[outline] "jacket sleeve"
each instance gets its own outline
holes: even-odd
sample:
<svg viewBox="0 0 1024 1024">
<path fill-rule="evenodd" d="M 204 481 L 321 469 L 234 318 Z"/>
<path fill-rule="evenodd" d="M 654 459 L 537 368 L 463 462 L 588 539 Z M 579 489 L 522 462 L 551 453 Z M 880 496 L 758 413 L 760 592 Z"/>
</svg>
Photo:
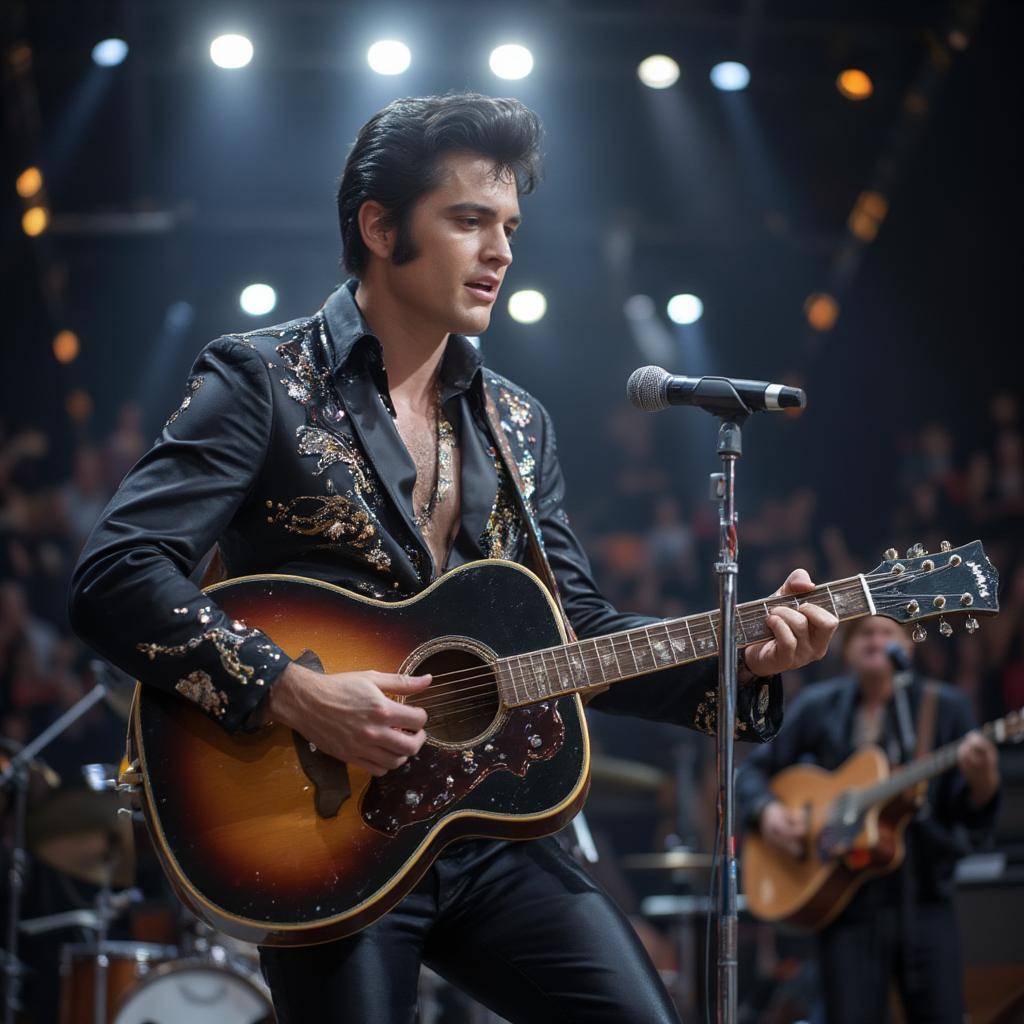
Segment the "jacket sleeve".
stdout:
<svg viewBox="0 0 1024 1024">
<path fill-rule="evenodd" d="M 540 439 L 541 460 L 537 480 L 536 510 L 545 550 L 557 581 L 567 617 L 578 637 L 584 639 L 658 622 L 656 618 L 620 613 L 600 594 L 592 577 L 589 561 L 571 527 L 563 506 L 565 486 L 557 455 L 555 435 L 549 415 L 538 402 L 543 433 Z M 589 706 L 612 714 L 625 714 L 687 726 L 712 735 L 716 733 L 718 662 L 714 657 L 655 672 L 614 685 L 591 701 Z M 738 739 L 766 741 L 774 736 L 782 721 L 782 689 L 780 676 L 769 679 L 753 679 L 739 687 L 735 730 Z"/>
<path fill-rule="evenodd" d="M 230 618 L 188 578 L 200 560 L 218 539 L 248 495 L 264 461 L 273 417 L 268 374 L 258 354 L 243 342 L 219 338 L 201 353 L 189 378 L 183 403 L 167 422 L 153 448 L 129 471 L 89 537 L 72 577 L 69 606 L 72 625 L 82 639 L 110 661 L 140 680 L 191 699 L 230 732 L 241 727 L 290 659 L 262 633 Z"/>
</svg>

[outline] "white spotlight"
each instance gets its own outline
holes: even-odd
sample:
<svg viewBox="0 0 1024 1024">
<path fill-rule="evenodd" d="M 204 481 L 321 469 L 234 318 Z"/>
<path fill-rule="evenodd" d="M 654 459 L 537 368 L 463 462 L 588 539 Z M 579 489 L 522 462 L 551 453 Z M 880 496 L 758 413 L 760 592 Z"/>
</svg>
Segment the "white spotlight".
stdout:
<svg viewBox="0 0 1024 1024">
<path fill-rule="evenodd" d="M 252 316 L 259 316 L 269 313 L 275 308 L 277 299 L 275 290 L 270 286 L 263 283 L 254 283 L 245 287 L 240 294 L 239 302 L 243 311 Z"/>
<path fill-rule="evenodd" d="M 254 50 L 252 42 L 246 37 L 238 34 L 226 34 L 215 38 L 210 45 L 210 58 L 219 67 L 226 69 L 235 69 L 243 67 L 249 64 L 253 58 Z"/>
<path fill-rule="evenodd" d="M 532 54 L 526 47 L 516 44 L 500 45 L 492 51 L 489 61 L 490 67 L 494 74 L 502 79 L 513 80 L 524 78 L 529 75 L 533 68 L 534 63 Z"/>
<path fill-rule="evenodd" d="M 644 59 L 638 67 L 637 74 L 643 84 L 653 89 L 664 89 L 673 85 L 679 79 L 680 71 L 678 63 L 673 59 L 665 55 L 653 55 Z"/>
<path fill-rule="evenodd" d="M 709 76 L 712 83 L 716 88 L 722 91 L 739 91 L 745 89 L 750 81 L 750 71 L 744 64 L 733 61 L 727 61 L 716 64 L 711 70 Z"/>
<path fill-rule="evenodd" d="M 108 38 L 97 43 L 92 50 L 92 58 L 95 64 L 102 67 L 111 67 L 116 66 L 123 62 L 128 52 L 128 45 L 124 40 L 117 38 Z"/>
<path fill-rule="evenodd" d="M 368 50 L 367 59 L 370 68 L 377 73 L 383 75 L 395 75 L 400 74 L 407 70 L 411 62 L 411 53 L 408 47 L 400 41 L 394 40 L 381 40 L 374 43 Z"/>
<path fill-rule="evenodd" d="M 546 298 L 541 292 L 534 290 L 523 290 L 513 293 L 508 299 L 508 311 L 513 320 L 525 324 L 535 323 L 542 319 L 546 312 Z"/>
<path fill-rule="evenodd" d="M 667 304 L 667 314 L 673 322 L 682 325 L 688 325 L 697 322 L 703 314 L 703 304 L 698 296 L 691 294 L 679 294 L 672 297 Z"/>
</svg>

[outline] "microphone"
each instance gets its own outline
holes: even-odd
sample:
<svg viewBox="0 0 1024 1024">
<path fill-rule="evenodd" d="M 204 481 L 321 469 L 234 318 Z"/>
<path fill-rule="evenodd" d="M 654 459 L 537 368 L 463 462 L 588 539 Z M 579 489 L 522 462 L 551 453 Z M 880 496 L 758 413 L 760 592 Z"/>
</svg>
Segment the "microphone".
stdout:
<svg viewBox="0 0 1024 1024">
<path fill-rule="evenodd" d="M 672 375 L 660 367 L 651 365 L 634 370 L 627 383 L 627 398 L 635 406 L 645 411 L 654 412 L 676 405 L 690 405 L 699 407 L 713 413 L 724 413 L 740 411 L 772 411 L 806 407 L 806 396 L 802 389 L 760 381 L 719 377 L 705 377 L 695 378 Z"/>
<path fill-rule="evenodd" d="M 894 670 L 898 673 L 903 673 L 908 672 L 911 668 L 911 659 L 907 652 L 899 642 L 894 640 L 888 643 L 886 647 L 886 651 Z"/>
</svg>

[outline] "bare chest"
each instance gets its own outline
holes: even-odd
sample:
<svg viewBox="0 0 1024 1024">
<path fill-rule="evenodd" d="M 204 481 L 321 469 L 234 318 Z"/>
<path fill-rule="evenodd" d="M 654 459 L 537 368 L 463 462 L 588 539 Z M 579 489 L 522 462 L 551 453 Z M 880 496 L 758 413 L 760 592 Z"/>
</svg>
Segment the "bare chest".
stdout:
<svg viewBox="0 0 1024 1024">
<path fill-rule="evenodd" d="M 434 419 L 399 410 L 396 422 L 399 434 L 413 461 L 416 473 L 413 495 L 414 518 L 432 555 L 436 573 L 443 571 L 449 549 L 454 541 L 460 523 L 459 452 L 453 429 L 445 418 L 438 424 Z"/>
</svg>

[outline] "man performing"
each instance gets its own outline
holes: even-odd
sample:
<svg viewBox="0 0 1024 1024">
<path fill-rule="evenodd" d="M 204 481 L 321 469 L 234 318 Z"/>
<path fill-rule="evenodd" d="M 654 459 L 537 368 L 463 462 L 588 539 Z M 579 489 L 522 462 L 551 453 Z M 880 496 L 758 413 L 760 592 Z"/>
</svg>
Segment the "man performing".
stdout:
<svg viewBox="0 0 1024 1024">
<path fill-rule="evenodd" d="M 525 562 L 528 530 L 486 416 L 486 395 L 494 402 L 572 627 L 580 637 L 596 636 L 653 621 L 616 612 L 600 595 L 562 507 L 564 487 L 548 412 L 530 395 L 486 368 L 465 336 L 483 333 L 512 258 L 511 239 L 520 222 L 519 196 L 533 190 L 539 171 L 540 121 L 518 101 L 464 94 L 395 101 L 360 130 L 340 181 L 338 205 L 346 268 L 353 275 L 313 317 L 214 341 L 198 357 L 183 401 L 154 447 L 127 476 L 84 550 L 73 584 L 71 612 L 78 631 L 105 656 L 142 680 L 195 701 L 228 731 L 255 729 L 268 719 L 290 726 L 319 750 L 379 777 L 403 765 L 425 741 L 426 711 L 398 700 L 425 691 L 432 679 L 364 671 L 322 675 L 293 661 L 270 637 L 233 621 L 188 578 L 215 542 L 227 577 L 271 571 L 321 579 L 384 601 L 414 596 L 446 570 L 483 557 Z M 511 1021 L 571 1020 L 642 1024 L 677 1020 L 668 995 L 621 912 L 552 838 L 522 842 L 467 839 L 448 848 L 398 907 L 352 937 L 311 948 L 263 948 L 262 961 L 281 1024 L 329 1021 L 393 1022 L 414 1020 L 421 961 Z M 737 728 L 741 737 L 769 740 L 781 722 L 780 672 L 822 657 L 837 623 L 833 615 L 807 604 L 780 608 L 768 620 L 774 639 L 748 650 L 741 670 Z M 716 664 L 710 660 L 643 676 L 598 695 L 592 706 L 712 730 Z M 796 570 L 783 590 L 795 595 L 813 588 L 806 572 Z"/>
<path fill-rule="evenodd" d="M 818 934 L 819 959 L 828 1024 L 854 1024 L 888 1020 L 889 987 L 898 986 L 908 1024 L 959 1024 L 964 1019 L 960 943 L 952 900 L 952 874 L 957 859 L 984 841 L 994 822 L 999 784 L 996 747 L 976 731 L 968 701 L 950 685 L 928 682 L 915 676 L 904 691 L 913 737 L 900 725 L 891 644 L 898 644 L 909 659 L 911 643 L 902 627 L 889 618 L 869 617 L 850 623 L 844 636 L 844 659 L 851 674 L 807 687 L 793 703 L 777 739 L 748 756 L 737 773 L 737 815 L 766 840 L 797 857 L 803 857 L 804 817 L 771 796 L 769 781 L 784 768 L 806 760 L 831 772 L 866 743 L 881 746 L 892 765 L 913 759 L 919 743 L 929 750 L 967 735 L 958 752 L 958 768 L 932 779 L 924 805 L 906 829 L 906 859 L 896 872 L 865 882 L 838 917 Z M 931 742 L 920 738 L 931 731 Z"/>
</svg>

